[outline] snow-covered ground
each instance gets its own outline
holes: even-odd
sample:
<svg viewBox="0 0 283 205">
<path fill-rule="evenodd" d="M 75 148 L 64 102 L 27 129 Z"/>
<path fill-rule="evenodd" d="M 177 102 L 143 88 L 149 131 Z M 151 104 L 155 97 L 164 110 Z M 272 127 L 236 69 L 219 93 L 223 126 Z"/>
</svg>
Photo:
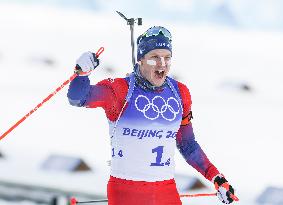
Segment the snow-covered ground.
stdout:
<svg viewBox="0 0 283 205">
<path fill-rule="evenodd" d="M 173 58 L 171 74 L 189 87 L 193 99 L 194 129 L 197 139 L 211 160 L 226 177 L 235 188 L 241 204 L 254 204 L 257 196 L 269 185 L 283 187 L 282 172 L 283 165 L 279 159 L 282 155 L 281 118 L 283 114 L 283 88 L 282 73 L 283 34 L 278 32 L 249 31 L 218 27 L 200 27 L 168 22 L 159 22 L 144 18 L 144 26 L 135 27 L 136 34 L 141 33 L 151 26 L 159 24 L 169 28 L 173 34 Z M 104 45 L 105 51 L 101 56 L 101 64 L 90 77 L 93 83 L 108 77 L 125 76 L 126 72 L 131 72 L 131 55 L 129 27 L 116 13 L 92 13 L 79 10 L 62 10 L 38 6 L 22 6 L 7 4 L 0 4 L 0 23 L 1 27 L 0 50 L 0 130 L 1 134 L 28 112 L 71 76 L 76 59 L 82 52 L 90 50 L 94 52 Z M 108 136 L 108 125 L 102 109 L 88 109 L 72 107 L 68 103 L 66 96 L 67 88 L 65 88 L 0 142 L 0 152 L 6 156 L 0 162 L 0 174 L 2 180 L 6 173 L 23 179 L 22 171 L 27 174 L 30 167 L 38 168 L 44 159 L 51 153 L 79 156 L 86 160 L 90 165 L 103 172 L 106 177 L 109 170 L 107 162 L 110 158 L 110 146 Z M 177 172 L 201 177 L 197 172 L 187 165 L 178 153 L 176 159 L 177 163 L 176 168 Z M 190 199 L 190 204 L 221 204 L 215 197 L 204 199 Z M 250 90 L 240 89 L 243 84 L 250 86 Z M 105 191 L 106 181 L 99 191 Z M 108 73 L 106 68 L 112 68 L 114 72 Z M 13 162 L 17 162 L 13 168 Z"/>
</svg>

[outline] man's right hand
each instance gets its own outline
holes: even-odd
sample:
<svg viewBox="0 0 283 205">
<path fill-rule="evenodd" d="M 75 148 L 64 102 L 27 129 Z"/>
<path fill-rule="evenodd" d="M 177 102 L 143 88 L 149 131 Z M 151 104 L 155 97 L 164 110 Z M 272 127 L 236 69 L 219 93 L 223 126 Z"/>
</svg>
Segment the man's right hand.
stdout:
<svg viewBox="0 0 283 205">
<path fill-rule="evenodd" d="M 78 75 L 83 76 L 89 75 L 91 72 L 92 71 L 99 65 L 99 61 L 96 57 L 95 53 L 89 51 L 84 53 L 77 59 L 76 63 L 76 67 L 75 71 Z"/>
</svg>

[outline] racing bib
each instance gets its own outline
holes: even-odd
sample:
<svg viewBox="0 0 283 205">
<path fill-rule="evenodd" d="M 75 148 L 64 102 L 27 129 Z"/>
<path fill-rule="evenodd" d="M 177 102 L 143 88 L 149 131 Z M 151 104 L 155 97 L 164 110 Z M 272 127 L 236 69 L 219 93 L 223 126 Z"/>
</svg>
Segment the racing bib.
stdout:
<svg viewBox="0 0 283 205">
<path fill-rule="evenodd" d="M 176 145 L 176 135 L 178 131 L 182 117 L 182 106 L 179 99 L 176 95 L 177 92 L 172 90 L 172 87 L 167 86 L 162 92 L 158 93 L 144 90 L 138 87 L 134 88 L 130 99 L 124 111 L 115 128 L 115 134 L 111 133 L 115 124 L 110 121 L 111 151 L 111 174 L 112 176 L 124 179 L 140 181 L 159 181 L 171 179 L 174 177 L 175 165 L 174 157 Z"/>
</svg>

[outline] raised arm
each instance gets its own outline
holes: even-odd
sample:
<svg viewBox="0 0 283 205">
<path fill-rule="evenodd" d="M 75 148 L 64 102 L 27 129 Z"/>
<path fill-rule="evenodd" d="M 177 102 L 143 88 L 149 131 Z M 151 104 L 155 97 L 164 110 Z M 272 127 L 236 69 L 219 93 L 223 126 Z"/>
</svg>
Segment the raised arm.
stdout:
<svg viewBox="0 0 283 205">
<path fill-rule="evenodd" d="M 104 80 L 100 82 L 95 85 L 90 85 L 90 81 L 88 77 L 95 68 L 99 65 L 99 61 L 92 52 L 86 52 L 81 55 L 76 62 L 76 68 L 79 75 L 70 83 L 67 95 L 69 101 L 71 105 L 81 107 L 95 108 L 96 107 L 102 107 L 105 111 L 107 118 L 111 121 L 115 121 L 119 115 L 125 101 L 128 89 L 128 84 L 126 79 L 121 78 Z"/>
<path fill-rule="evenodd" d="M 91 90 L 90 81 L 88 77 L 91 73 L 99 64 L 99 60 L 97 59 L 95 54 L 89 51 L 84 53 L 77 59 L 76 64 L 76 70 L 75 70 L 78 75 L 70 84 L 69 87 L 68 94 L 67 94 L 70 104 L 74 106 L 79 106 L 79 107 L 83 106 L 87 106 L 87 98 L 91 95 L 92 91 Z"/>
</svg>

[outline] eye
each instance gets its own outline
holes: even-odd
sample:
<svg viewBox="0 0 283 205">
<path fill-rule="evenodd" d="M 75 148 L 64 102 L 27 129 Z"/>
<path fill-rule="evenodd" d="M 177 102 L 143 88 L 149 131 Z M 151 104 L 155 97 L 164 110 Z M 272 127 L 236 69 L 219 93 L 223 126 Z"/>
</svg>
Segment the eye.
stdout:
<svg viewBox="0 0 283 205">
<path fill-rule="evenodd" d="M 155 56 L 150 57 L 154 59 L 159 59 L 159 56 L 155 55 Z"/>
<path fill-rule="evenodd" d="M 171 57 L 170 56 L 166 56 L 165 59 L 166 61 L 170 61 L 171 59 Z"/>
</svg>

